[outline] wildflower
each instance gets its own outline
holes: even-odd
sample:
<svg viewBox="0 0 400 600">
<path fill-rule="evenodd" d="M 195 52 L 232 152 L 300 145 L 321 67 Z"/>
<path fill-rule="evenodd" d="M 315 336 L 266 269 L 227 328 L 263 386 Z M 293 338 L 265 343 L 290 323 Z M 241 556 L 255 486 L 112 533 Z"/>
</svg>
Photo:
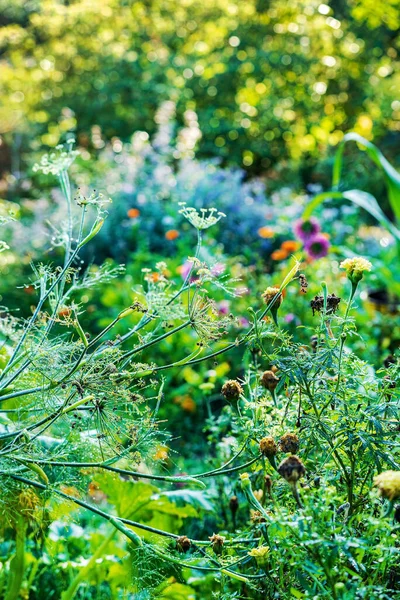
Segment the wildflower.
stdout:
<svg viewBox="0 0 400 600">
<path fill-rule="evenodd" d="M 270 550 L 268 546 L 260 546 L 256 548 L 254 548 L 248 552 L 248 555 L 252 557 L 256 560 L 258 566 L 262 568 L 266 567 L 268 563 L 268 556 L 270 552 Z"/>
<path fill-rule="evenodd" d="M 320 223 L 314 218 L 312 217 L 308 219 L 301 219 L 295 222 L 294 227 L 294 232 L 297 237 L 304 242 L 305 242 L 320 232 Z"/>
<path fill-rule="evenodd" d="M 362 257 L 356 257 L 347 259 L 341 262 L 340 267 L 346 270 L 347 276 L 352 283 L 356 284 L 362 279 L 364 271 L 371 271 L 372 265 L 368 260 Z"/>
<path fill-rule="evenodd" d="M 329 248 L 330 244 L 329 240 L 322 234 L 318 234 L 308 239 L 305 243 L 305 249 L 310 258 L 317 259 L 325 257 L 328 253 Z"/>
<path fill-rule="evenodd" d="M 181 536 L 176 539 L 176 547 L 179 552 L 183 552 L 183 553 L 187 552 L 190 548 L 191 547 L 191 543 L 190 539 L 186 536 Z"/>
<path fill-rule="evenodd" d="M 212 226 L 218 222 L 221 218 L 227 216 L 223 213 L 218 211 L 214 208 L 206 209 L 204 208 L 200 209 L 200 213 L 195 207 L 186 207 L 186 203 L 179 203 L 183 208 L 179 211 L 196 229 L 201 230 L 206 229 Z"/>
<path fill-rule="evenodd" d="M 289 253 L 291 252 L 295 252 L 299 247 L 299 242 L 298 242 L 294 240 L 285 240 L 287 241 L 283 241 L 281 245 L 281 249 Z"/>
<path fill-rule="evenodd" d="M 400 498 L 400 471 L 387 470 L 381 473 L 374 478 L 374 485 L 378 488 L 380 492 L 382 497 L 386 498 L 391 502 L 399 498 Z"/>
<path fill-rule="evenodd" d="M 275 390 L 279 382 L 279 378 L 275 375 L 275 372 L 271 370 L 266 370 L 262 375 L 260 381 L 263 387 L 267 389 L 272 392 Z"/>
<path fill-rule="evenodd" d="M 257 524 L 262 523 L 266 523 L 267 521 L 267 519 L 263 516 L 261 512 L 257 510 L 250 510 L 251 520 L 252 522 Z"/>
<path fill-rule="evenodd" d="M 264 239 L 269 239 L 274 237 L 275 236 L 275 232 L 271 228 L 264 226 L 260 228 L 259 228 L 257 233 L 258 233 L 259 236 Z"/>
<path fill-rule="evenodd" d="M 278 472 L 287 482 L 291 484 L 295 484 L 299 479 L 305 475 L 305 468 L 301 460 L 295 455 L 291 455 L 283 460 L 280 464 L 278 468 Z"/>
<path fill-rule="evenodd" d="M 274 439 L 270 436 L 263 438 L 259 441 L 259 446 L 261 454 L 266 457 L 270 458 L 274 456 L 278 453 L 278 447 Z"/>
<path fill-rule="evenodd" d="M 276 261 L 283 260 L 288 257 L 288 253 L 287 251 L 282 249 L 278 249 L 271 253 L 271 259 Z"/>
<path fill-rule="evenodd" d="M 127 211 L 127 216 L 132 219 L 135 219 L 139 217 L 140 216 L 140 212 L 139 209 L 135 208 L 132 208 Z"/>
<path fill-rule="evenodd" d="M 280 451 L 286 453 L 294 454 L 298 451 L 299 447 L 299 440 L 298 436 L 294 433 L 289 432 L 283 435 L 278 442 Z"/>
<path fill-rule="evenodd" d="M 228 400 L 237 399 L 244 392 L 240 384 L 237 380 L 229 380 L 223 384 L 221 391 L 222 395 Z"/>
<path fill-rule="evenodd" d="M 178 238 L 180 234 L 179 233 L 176 229 L 172 229 L 167 231 L 166 230 L 165 237 L 168 241 L 172 241 Z"/>
<path fill-rule="evenodd" d="M 222 552 L 223 546 L 225 541 L 224 537 L 217 534 L 213 534 L 209 539 L 211 543 L 212 547 L 213 550 L 216 555 L 220 555 Z"/>
</svg>

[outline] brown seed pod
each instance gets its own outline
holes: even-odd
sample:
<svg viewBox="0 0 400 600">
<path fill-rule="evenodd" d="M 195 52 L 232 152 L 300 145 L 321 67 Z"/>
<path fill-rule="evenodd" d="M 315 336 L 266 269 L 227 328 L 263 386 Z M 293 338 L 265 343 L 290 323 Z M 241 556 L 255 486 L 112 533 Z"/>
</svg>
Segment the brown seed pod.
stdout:
<svg viewBox="0 0 400 600">
<path fill-rule="evenodd" d="M 304 466 L 301 460 L 295 455 L 291 455 L 283 460 L 280 464 L 278 468 L 278 473 L 289 483 L 296 483 L 300 478 L 304 476 L 306 471 Z"/>
<path fill-rule="evenodd" d="M 270 391 L 274 391 L 279 383 L 279 379 L 272 370 L 266 370 L 262 375 L 260 380 L 263 387 L 269 390 Z"/>
<path fill-rule="evenodd" d="M 237 399 L 244 392 L 240 384 L 237 380 L 227 380 L 222 387 L 221 392 L 224 397 L 228 400 Z"/>
<path fill-rule="evenodd" d="M 298 436 L 294 433 L 290 432 L 283 435 L 280 439 L 278 443 L 280 451 L 286 453 L 295 454 L 298 452 L 300 443 Z"/>
<path fill-rule="evenodd" d="M 212 547 L 213 550 L 216 555 L 220 555 L 222 552 L 225 539 L 224 537 L 217 534 L 213 534 L 213 535 L 209 537 Z"/>
<path fill-rule="evenodd" d="M 239 504 L 237 496 L 232 496 L 229 501 L 229 507 L 233 516 L 235 515 L 239 507 Z"/>
<path fill-rule="evenodd" d="M 274 439 L 270 436 L 263 438 L 259 441 L 259 445 L 260 451 L 263 456 L 271 458 L 271 457 L 275 456 L 278 452 L 278 447 Z"/>
<path fill-rule="evenodd" d="M 176 547 L 179 552 L 183 552 L 183 553 L 187 552 L 190 548 L 191 547 L 191 543 L 190 539 L 186 536 L 181 536 L 176 539 Z"/>
</svg>

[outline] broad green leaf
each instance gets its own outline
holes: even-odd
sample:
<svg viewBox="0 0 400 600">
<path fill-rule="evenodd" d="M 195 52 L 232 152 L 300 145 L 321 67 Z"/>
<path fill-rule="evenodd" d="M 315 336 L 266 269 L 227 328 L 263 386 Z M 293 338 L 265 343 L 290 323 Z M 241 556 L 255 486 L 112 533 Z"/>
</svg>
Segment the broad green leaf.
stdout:
<svg viewBox="0 0 400 600">
<path fill-rule="evenodd" d="M 333 187 L 339 186 L 343 162 L 344 144 L 349 141 L 354 141 L 364 147 L 368 155 L 371 159 L 383 172 L 388 191 L 388 196 L 397 222 L 400 223 L 400 175 L 376 146 L 355 132 L 351 132 L 345 135 L 336 152 L 333 170 Z"/>
</svg>

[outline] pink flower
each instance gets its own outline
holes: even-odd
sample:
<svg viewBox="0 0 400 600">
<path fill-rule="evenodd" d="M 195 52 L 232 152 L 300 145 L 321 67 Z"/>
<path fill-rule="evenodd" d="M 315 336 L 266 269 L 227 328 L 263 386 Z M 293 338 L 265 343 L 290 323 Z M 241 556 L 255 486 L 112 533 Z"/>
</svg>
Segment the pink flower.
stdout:
<svg viewBox="0 0 400 600">
<path fill-rule="evenodd" d="M 306 241 L 305 245 L 305 249 L 310 258 L 315 259 L 321 258 L 327 256 L 330 245 L 330 241 L 322 234 L 317 234 Z"/>
<path fill-rule="evenodd" d="M 311 217 L 308 219 L 301 219 L 295 222 L 293 230 L 295 234 L 298 238 L 304 242 L 306 242 L 311 238 L 320 232 L 321 227 L 317 219 Z"/>
<path fill-rule="evenodd" d="M 227 315 L 229 312 L 230 305 L 229 301 L 225 300 L 223 300 L 218 303 L 218 310 L 221 315 Z"/>
<path fill-rule="evenodd" d="M 211 274 L 216 277 L 223 274 L 226 268 L 226 266 L 222 263 L 216 263 L 210 270 Z"/>
</svg>

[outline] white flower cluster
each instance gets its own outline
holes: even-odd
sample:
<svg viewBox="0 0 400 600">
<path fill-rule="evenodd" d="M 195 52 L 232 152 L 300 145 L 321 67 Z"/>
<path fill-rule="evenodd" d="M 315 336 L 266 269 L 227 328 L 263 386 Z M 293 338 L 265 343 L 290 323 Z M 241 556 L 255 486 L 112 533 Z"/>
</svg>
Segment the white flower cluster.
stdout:
<svg viewBox="0 0 400 600">
<path fill-rule="evenodd" d="M 216 208 L 205 209 L 205 208 L 200 209 L 200 211 L 193 207 L 186 207 L 186 203 L 179 203 L 183 208 L 179 211 L 196 229 L 201 230 L 207 229 L 217 223 L 221 218 L 226 216 L 223 212 L 218 212 Z"/>
<path fill-rule="evenodd" d="M 79 151 L 71 149 L 73 144 L 76 141 L 70 138 L 67 143 L 66 147 L 61 144 L 57 146 L 53 152 L 43 155 L 39 163 L 36 163 L 33 167 L 33 171 L 36 172 L 40 171 L 46 174 L 52 174 L 58 176 L 62 171 L 66 171 L 71 165 L 79 154 Z"/>
</svg>

